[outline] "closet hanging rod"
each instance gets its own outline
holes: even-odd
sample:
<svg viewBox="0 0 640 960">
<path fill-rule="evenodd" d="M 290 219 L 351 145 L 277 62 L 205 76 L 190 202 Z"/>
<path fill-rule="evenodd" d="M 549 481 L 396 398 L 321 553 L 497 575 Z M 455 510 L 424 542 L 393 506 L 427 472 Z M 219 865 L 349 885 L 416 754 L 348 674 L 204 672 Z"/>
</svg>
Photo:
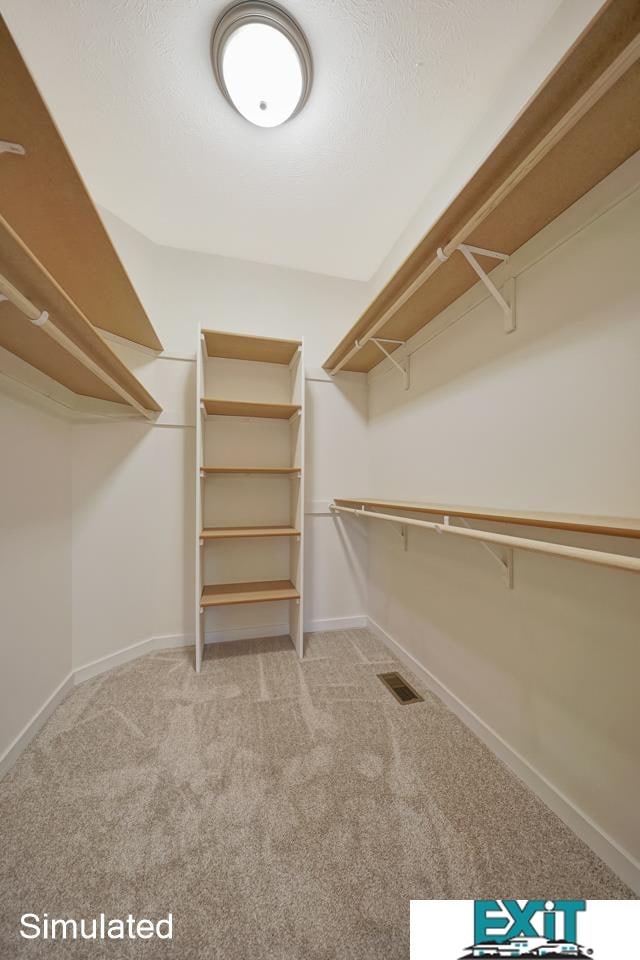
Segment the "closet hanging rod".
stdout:
<svg viewBox="0 0 640 960">
<path fill-rule="evenodd" d="M 331 512 L 342 512 L 400 524 L 419 527 L 435 531 L 440 534 L 449 534 L 486 543 L 492 543 L 511 548 L 516 548 L 538 553 L 573 559 L 597 565 L 640 573 L 640 558 L 581 548 L 490 532 L 455 526 L 450 523 L 448 515 L 444 515 L 444 523 L 439 523 L 414 519 L 395 514 L 384 514 L 368 510 L 339 506 L 332 502 L 330 508 Z"/>
<path fill-rule="evenodd" d="M 148 410 L 123 387 L 96 363 L 78 346 L 52 323 L 46 310 L 40 310 L 10 282 L 7 278 L 0 274 L 0 301 L 5 300 L 10 302 L 37 327 L 46 334 L 94 375 L 120 396 L 131 406 L 147 419 L 154 419 L 156 414 L 152 411 Z"/>
<path fill-rule="evenodd" d="M 422 286 L 435 272 L 470 236 L 514 189 L 610 89 L 630 68 L 640 57 L 640 35 L 637 35 L 541 140 L 495 190 L 491 195 L 454 235 L 446 245 L 438 250 L 433 258 L 411 283 L 356 342 L 329 372 L 332 377 L 341 370 Z"/>
</svg>

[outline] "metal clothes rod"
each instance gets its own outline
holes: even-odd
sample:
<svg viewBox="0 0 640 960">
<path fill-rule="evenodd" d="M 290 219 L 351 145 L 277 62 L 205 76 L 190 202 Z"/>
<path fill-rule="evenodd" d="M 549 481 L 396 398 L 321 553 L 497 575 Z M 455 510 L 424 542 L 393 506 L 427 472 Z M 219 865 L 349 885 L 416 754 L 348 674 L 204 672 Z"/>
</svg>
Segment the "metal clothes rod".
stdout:
<svg viewBox="0 0 640 960">
<path fill-rule="evenodd" d="M 525 538 L 455 526 L 448 522 L 446 515 L 443 523 L 419 520 L 396 515 L 384 514 L 366 510 L 339 506 L 333 503 L 329 506 L 332 512 L 340 512 L 429 529 L 441 534 L 448 534 L 487 543 L 493 543 L 509 548 L 516 548 L 538 553 L 578 560 L 592 564 L 640 573 L 640 558 L 632 557 Z"/>
<path fill-rule="evenodd" d="M 330 372 L 331 376 L 335 375 L 395 314 L 458 247 L 467 240 L 472 233 L 555 146 L 626 72 L 640 56 L 640 35 L 635 37 L 601 75 L 501 184 L 475 214 L 470 218 L 444 247 L 442 259 L 437 255 L 379 318 L 356 342 Z"/>
<path fill-rule="evenodd" d="M 10 302 L 34 324 L 82 364 L 86 368 L 121 397 L 147 419 L 152 419 L 155 414 L 151 411 L 147 410 L 116 381 L 97 364 L 79 347 L 52 323 L 47 311 L 41 311 L 12 284 L 7 278 L 0 274 L 0 300 L 5 299 Z"/>
</svg>

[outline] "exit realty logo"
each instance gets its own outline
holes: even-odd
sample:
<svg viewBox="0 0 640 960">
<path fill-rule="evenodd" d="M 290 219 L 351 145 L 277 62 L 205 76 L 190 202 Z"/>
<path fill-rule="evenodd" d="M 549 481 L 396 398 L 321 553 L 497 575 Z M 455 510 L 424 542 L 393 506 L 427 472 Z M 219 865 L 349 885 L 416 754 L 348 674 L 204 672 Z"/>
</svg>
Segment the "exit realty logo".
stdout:
<svg viewBox="0 0 640 960">
<path fill-rule="evenodd" d="M 640 900 L 568 900 L 549 897 L 548 899 L 418 900 L 411 901 L 411 960 L 474 960 L 478 958 L 519 958 L 525 960 L 619 960 L 630 955 L 629 931 L 640 928 Z"/>
<path fill-rule="evenodd" d="M 577 930 L 579 914 L 586 910 L 586 900 L 534 900 L 522 901 L 505 899 L 501 900 L 475 900 L 474 905 L 474 943 L 467 947 L 463 957 L 497 957 L 558 958 L 567 957 L 588 958 L 594 951 L 579 944 Z"/>
</svg>

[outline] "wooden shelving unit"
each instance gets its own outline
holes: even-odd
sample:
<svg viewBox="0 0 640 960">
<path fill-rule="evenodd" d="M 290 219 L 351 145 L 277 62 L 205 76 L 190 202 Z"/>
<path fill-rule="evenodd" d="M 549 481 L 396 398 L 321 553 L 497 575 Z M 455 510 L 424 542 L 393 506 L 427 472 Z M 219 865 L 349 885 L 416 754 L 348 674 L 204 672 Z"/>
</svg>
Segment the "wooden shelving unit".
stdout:
<svg viewBox="0 0 640 960">
<path fill-rule="evenodd" d="M 242 360 L 266 363 L 289 364 L 293 359 L 297 351 L 302 345 L 302 341 L 294 341 L 238 335 L 215 331 L 203 331 L 207 353 L 218 358 Z"/>
<path fill-rule="evenodd" d="M 241 539 L 269 537 L 285 537 L 300 536 L 300 531 L 292 527 L 278 527 L 258 526 L 256 527 L 228 527 L 204 528 L 201 532 L 201 539 L 206 540 Z"/>
<path fill-rule="evenodd" d="M 155 350 L 163 349 L 107 234 L 62 139 L 4 21 L 0 17 L 0 61 L 3 67 L 0 88 L 0 136 L 16 146 L 0 153 L 0 293 L 5 297 L 0 304 L 0 348 L 22 361 L 81 398 L 103 401 L 103 415 L 135 412 L 150 419 L 162 409 L 101 336 L 99 330 L 107 331 Z M 8 374 L 5 365 L 11 359 L 11 375 L 15 376 L 16 365 L 11 357 L 0 362 L 0 373 Z"/>
<path fill-rule="evenodd" d="M 200 469 L 206 474 L 235 475 L 294 475 L 301 472 L 300 467 L 240 467 L 234 466 L 212 467 L 205 466 Z"/>
<path fill-rule="evenodd" d="M 464 244 L 509 256 L 640 149 L 640 6 L 636 0 L 611 0 L 605 4 L 522 111 L 496 147 L 330 355 L 323 366 L 332 374 L 344 371 L 367 372 L 384 360 L 384 353 L 392 353 L 476 283 L 479 277 L 463 252 Z M 486 272 L 494 268 L 497 260 L 476 253 L 479 266 Z"/>
<path fill-rule="evenodd" d="M 229 605 L 298 600 L 300 595 L 291 581 L 284 580 L 280 581 L 273 581 L 237 583 L 210 585 L 204 587 L 201 598 L 201 606 L 205 607 Z"/>
<path fill-rule="evenodd" d="M 266 419 L 291 419 L 300 409 L 300 405 L 280 403 L 268 403 L 215 399 L 205 397 L 202 402 L 206 413 L 211 416 L 250 417 Z"/>
<path fill-rule="evenodd" d="M 336 498 L 329 509 L 338 515 L 349 514 L 379 522 L 399 524 L 405 543 L 408 527 L 432 531 L 442 536 L 481 543 L 500 565 L 507 587 L 511 589 L 514 583 L 514 550 L 578 561 L 584 563 L 640 574 L 640 558 L 632 555 L 570 544 L 554 542 L 545 538 L 533 538 L 500 531 L 479 529 L 467 522 L 471 520 L 566 531 L 577 533 L 602 535 L 606 537 L 640 538 L 640 520 L 631 518 L 587 516 L 499 510 L 400 501 Z M 462 520 L 462 524 L 455 522 L 457 518 Z"/>
<path fill-rule="evenodd" d="M 24 149 L 24 155 L 4 153 L 0 157 L 0 207 L 3 216 L 34 256 L 57 281 L 77 307 L 95 326 L 155 350 L 162 350 L 162 345 L 138 298 L 61 136 L 13 40 L 4 20 L 0 19 L 0 61 L 2 65 L 2 83 L 0 87 L 0 129 L 2 138 L 20 144 Z"/>
<path fill-rule="evenodd" d="M 58 283 L 25 245 L 4 219 L 0 216 L 0 261 L 9 284 L 5 286 L 5 274 L 0 275 L 0 292 L 15 297 L 15 303 L 8 299 L 0 303 L 0 346 L 81 397 L 88 397 L 132 408 L 138 413 L 150 419 L 162 409 Z M 29 310 L 37 304 L 36 313 L 46 310 L 49 316 L 44 324 L 30 320 Z"/>
<path fill-rule="evenodd" d="M 640 539 L 640 520 L 631 518 L 602 517 L 534 512 L 524 512 L 489 508 L 456 506 L 424 503 L 367 499 L 334 498 L 335 505 L 341 506 L 394 512 L 398 511 L 421 515 L 436 516 L 444 516 L 543 528 L 590 534 L 597 534 L 636 539 Z"/>
<path fill-rule="evenodd" d="M 255 337 L 205 329 L 200 336 L 197 369 L 196 465 L 196 670 L 201 668 L 207 633 L 223 639 L 272 631 L 282 623 L 300 657 L 303 651 L 304 395 L 303 342 Z M 251 606 L 251 612 L 238 609 Z"/>
</svg>

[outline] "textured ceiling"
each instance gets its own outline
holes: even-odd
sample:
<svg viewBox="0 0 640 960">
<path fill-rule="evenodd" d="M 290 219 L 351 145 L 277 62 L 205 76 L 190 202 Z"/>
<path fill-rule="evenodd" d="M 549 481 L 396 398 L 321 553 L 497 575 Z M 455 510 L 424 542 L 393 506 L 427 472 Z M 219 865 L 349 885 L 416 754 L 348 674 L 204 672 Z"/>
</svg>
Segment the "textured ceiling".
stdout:
<svg viewBox="0 0 640 960">
<path fill-rule="evenodd" d="M 500 86 L 560 5 L 560 0 L 289 0 L 285 5 L 305 29 L 313 52 L 315 77 L 310 99 L 299 117 L 274 130 L 255 129 L 233 111 L 215 86 L 209 56 L 210 32 L 226 0 L 3 0 L 3 12 L 95 200 L 157 243 L 359 279 L 369 279 L 431 187 L 500 94 Z"/>
</svg>

